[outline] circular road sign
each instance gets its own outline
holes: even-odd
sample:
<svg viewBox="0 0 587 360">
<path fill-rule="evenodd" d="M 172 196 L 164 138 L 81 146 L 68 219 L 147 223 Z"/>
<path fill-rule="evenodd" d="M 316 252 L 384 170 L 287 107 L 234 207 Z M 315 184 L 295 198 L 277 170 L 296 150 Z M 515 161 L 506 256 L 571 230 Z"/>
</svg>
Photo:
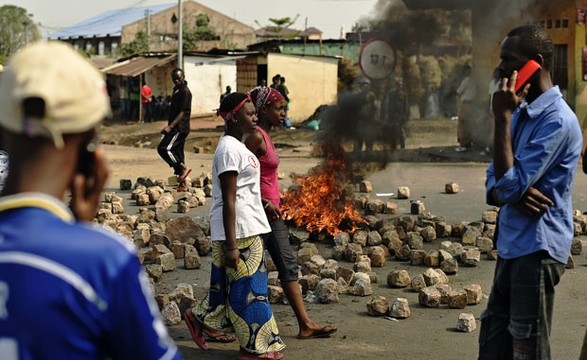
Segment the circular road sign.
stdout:
<svg viewBox="0 0 587 360">
<path fill-rule="evenodd" d="M 385 41 L 377 39 L 371 39 L 362 46 L 359 58 L 359 65 L 364 75 L 373 80 L 380 80 L 389 76 L 394 70 L 396 62 L 396 54 L 394 49 Z"/>
</svg>

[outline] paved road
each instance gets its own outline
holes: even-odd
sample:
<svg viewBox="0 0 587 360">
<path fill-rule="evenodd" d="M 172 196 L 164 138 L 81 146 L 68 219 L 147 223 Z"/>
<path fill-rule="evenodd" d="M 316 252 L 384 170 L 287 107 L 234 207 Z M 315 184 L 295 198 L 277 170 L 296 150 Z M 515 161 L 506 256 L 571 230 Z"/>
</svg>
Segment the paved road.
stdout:
<svg viewBox="0 0 587 360">
<path fill-rule="evenodd" d="M 478 330 L 470 334 L 456 333 L 454 329 L 459 312 L 471 312 L 478 318 L 486 303 L 460 310 L 451 310 L 446 308 L 426 309 L 417 305 L 417 294 L 403 289 L 390 289 L 385 286 L 385 278 L 391 270 L 405 268 L 412 276 L 426 269 L 391 261 L 383 268 L 375 269 L 380 281 L 373 286 L 374 295 L 386 296 L 389 300 L 395 297 L 407 297 L 412 307 L 412 315 L 409 319 L 397 322 L 367 316 L 365 305 L 369 299 L 342 295 L 338 305 L 307 304 L 310 314 L 321 322 L 336 324 L 340 331 L 331 339 L 301 341 L 296 339 L 296 324 L 289 306 L 273 305 L 281 333 L 287 345 L 286 356 L 290 359 L 424 359 L 459 360 L 476 358 Z M 484 181 L 486 164 L 463 163 L 445 164 L 391 163 L 384 170 L 372 173 L 368 177 L 373 186 L 373 195 L 378 192 L 396 192 L 398 186 L 410 186 L 412 199 L 423 200 L 428 211 L 444 217 L 450 222 L 479 220 L 484 209 L 488 208 L 484 202 Z M 584 285 L 587 272 L 585 255 L 575 256 L 577 267 L 567 271 L 558 287 L 552 338 L 553 359 L 577 359 L 587 320 L 587 289 Z M 118 187 L 118 179 L 125 177 L 135 180 L 137 176 L 150 175 L 164 179 L 170 172 L 152 149 L 135 149 L 109 146 L 107 151 L 111 158 L 113 171 L 109 186 L 114 189 Z M 237 346 L 233 344 L 211 344 L 211 351 L 202 352 L 194 346 L 182 324 L 170 327 L 170 331 L 186 359 L 234 359 Z M 478 268 L 462 268 L 459 274 L 450 278 L 453 287 L 476 283 L 480 283 L 485 293 L 489 293 L 494 262 L 482 261 Z M 180 282 L 196 284 L 196 292 L 200 297 L 206 289 L 209 266 L 205 257 L 204 267 L 197 271 L 178 270 L 165 275 L 166 288 Z M 316 159 L 304 157 L 288 157 L 282 161 L 281 170 L 287 174 L 292 171 L 304 172 L 316 163 Z M 574 208 L 587 211 L 587 175 L 579 173 L 574 188 Z M 194 168 L 193 174 L 210 171 L 210 155 L 188 154 L 188 164 Z M 444 185 L 449 182 L 458 182 L 463 190 L 457 195 L 444 194 Z M 409 200 L 397 200 L 401 212 L 409 212 Z M 191 211 L 190 215 L 207 215 L 208 205 Z M 321 253 L 327 257 L 330 252 L 329 246 L 320 246 Z M 343 263 L 349 267 L 353 264 Z"/>
</svg>

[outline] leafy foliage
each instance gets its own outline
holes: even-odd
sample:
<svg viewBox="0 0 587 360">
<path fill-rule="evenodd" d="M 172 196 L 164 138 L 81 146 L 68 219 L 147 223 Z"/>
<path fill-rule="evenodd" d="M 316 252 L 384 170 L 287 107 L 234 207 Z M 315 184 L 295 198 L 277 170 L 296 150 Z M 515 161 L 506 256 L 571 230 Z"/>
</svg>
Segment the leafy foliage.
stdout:
<svg viewBox="0 0 587 360">
<path fill-rule="evenodd" d="M 4 63 L 8 57 L 26 44 L 37 40 L 41 37 L 36 25 L 27 13 L 26 9 L 12 5 L 5 5 L 0 7 L 0 64 Z"/>
<path fill-rule="evenodd" d="M 338 71 L 338 92 L 350 91 L 353 83 L 355 79 L 359 76 L 359 68 L 355 65 L 353 60 L 347 57 L 343 57 L 339 62 Z"/>
<path fill-rule="evenodd" d="M 146 32 L 142 31 L 138 31 L 134 38 L 131 42 L 126 44 L 122 44 L 120 48 L 120 53 L 123 57 L 132 56 L 132 55 L 149 51 L 149 40 Z"/>
<path fill-rule="evenodd" d="M 287 17 L 279 18 L 269 18 L 269 21 L 273 24 L 264 27 L 267 32 L 274 34 L 274 37 L 280 39 L 291 39 L 299 37 L 300 33 L 301 32 L 297 30 L 293 31 L 285 31 L 298 20 L 299 14 L 294 18 Z M 260 25 L 257 21 L 256 24 Z"/>
<path fill-rule="evenodd" d="M 183 48 L 193 50 L 198 48 L 198 41 L 204 41 L 219 40 L 219 37 L 215 28 L 210 25 L 210 20 L 207 14 L 201 13 L 196 16 L 195 26 L 189 27 L 184 29 L 183 36 Z"/>
</svg>

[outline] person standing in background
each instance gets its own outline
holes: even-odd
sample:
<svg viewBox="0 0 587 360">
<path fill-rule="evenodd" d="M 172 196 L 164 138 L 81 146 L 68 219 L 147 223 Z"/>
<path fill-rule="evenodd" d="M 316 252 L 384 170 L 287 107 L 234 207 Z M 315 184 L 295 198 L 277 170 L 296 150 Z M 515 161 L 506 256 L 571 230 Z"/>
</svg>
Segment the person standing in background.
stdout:
<svg viewBox="0 0 587 360">
<path fill-rule="evenodd" d="M 278 90 L 284 98 L 286 101 L 286 109 L 285 107 L 286 115 L 286 119 L 285 121 L 290 124 L 291 124 L 291 122 L 288 117 L 287 115 L 289 110 L 289 105 L 291 101 L 289 97 L 289 90 L 285 84 L 286 79 L 285 78 L 280 76 L 279 84 L 276 86 L 276 90 Z"/>
<path fill-rule="evenodd" d="M 129 119 L 130 106 L 129 93 L 128 84 L 126 80 L 122 80 L 119 91 L 121 104 L 121 117 L 127 120 Z"/>
<path fill-rule="evenodd" d="M 476 85 L 471 75 L 472 69 L 470 65 L 466 65 L 464 69 L 464 76 L 465 76 L 456 92 L 458 97 L 458 120 L 457 139 L 459 143 L 459 147 L 455 148 L 455 151 L 459 152 L 466 151 L 473 146 L 471 135 L 472 118 L 474 113 L 473 105 L 476 95 Z"/>
<path fill-rule="evenodd" d="M 276 74 L 272 79 L 272 84 L 269 86 L 272 88 L 277 89 L 277 88 L 280 84 L 281 78 L 280 74 Z"/>
<path fill-rule="evenodd" d="M 167 164 L 174 169 L 174 173 L 178 178 L 178 191 L 183 191 L 187 190 L 186 178 L 192 170 L 184 164 L 185 160 L 184 148 L 186 139 L 190 131 L 190 123 L 192 95 L 189 89 L 182 69 L 177 68 L 172 71 L 171 76 L 172 80 L 175 84 L 172 95 L 167 126 L 161 130 L 162 138 L 157 148 L 158 153 Z"/>
<path fill-rule="evenodd" d="M 92 222 L 98 209 L 108 174 L 106 158 L 96 139 L 101 122 L 110 115 L 109 101 L 101 72 L 69 45 L 61 42 L 44 42 L 38 41 L 19 51 L 9 60 L 0 83 L 0 142 L 11 156 L 10 169 L 0 201 L 0 358 L 8 360 L 96 359 L 129 360 L 181 359 L 177 348 L 169 336 L 151 292 L 148 278 L 140 263 L 133 245 L 119 235 L 93 226 Z M 69 208 L 62 202 L 67 193 L 72 196 Z"/>
<path fill-rule="evenodd" d="M 226 88 L 226 92 L 222 94 L 221 94 L 220 98 L 220 102 L 222 102 L 223 99 L 231 93 L 231 86 L 227 85 Z"/>
<path fill-rule="evenodd" d="M 140 91 L 138 82 L 133 79 L 130 80 L 129 91 L 130 107 L 129 114 L 129 120 L 134 121 L 138 121 L 139 117 L 139 111 Z"/>
<path fill-rule="evenodd" d="M 143 109 L 142 110 L 142 117 L 143 121 L 151 123 L 153 118 L 152 107 L 152 91 L 149 85 L 144 84 L 141 89 L 141 100 Z"/>
</svg>

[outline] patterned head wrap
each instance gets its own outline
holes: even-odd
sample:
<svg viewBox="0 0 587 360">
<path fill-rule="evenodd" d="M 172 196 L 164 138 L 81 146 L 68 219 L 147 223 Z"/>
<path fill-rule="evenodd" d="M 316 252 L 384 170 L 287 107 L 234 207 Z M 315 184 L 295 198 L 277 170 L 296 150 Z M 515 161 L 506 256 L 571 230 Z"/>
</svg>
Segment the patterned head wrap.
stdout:
<svg viewBox="0 0 587 360">
<path fill-rule="evenodd" d="M 222 111 L 219 109 L 216 110 L 216 115 L 221 117 L 227 122 L 233 119 L 234 115 L 243 107 L 245 103 L 249 102 L 253 102 L 249 93 L 246 93 L 246 97 L 235 106 L 232 110 L 226 111 Z"/>
<path fill-rule="evenodd" d="M 249 91 L 253 102 L 257 110 L 258 111 L 265 106 L 269 105 L 285 100 L 282 94 L 277 90 L 273 88 L 264 86 L 258 86 Z"/>
</svg>

